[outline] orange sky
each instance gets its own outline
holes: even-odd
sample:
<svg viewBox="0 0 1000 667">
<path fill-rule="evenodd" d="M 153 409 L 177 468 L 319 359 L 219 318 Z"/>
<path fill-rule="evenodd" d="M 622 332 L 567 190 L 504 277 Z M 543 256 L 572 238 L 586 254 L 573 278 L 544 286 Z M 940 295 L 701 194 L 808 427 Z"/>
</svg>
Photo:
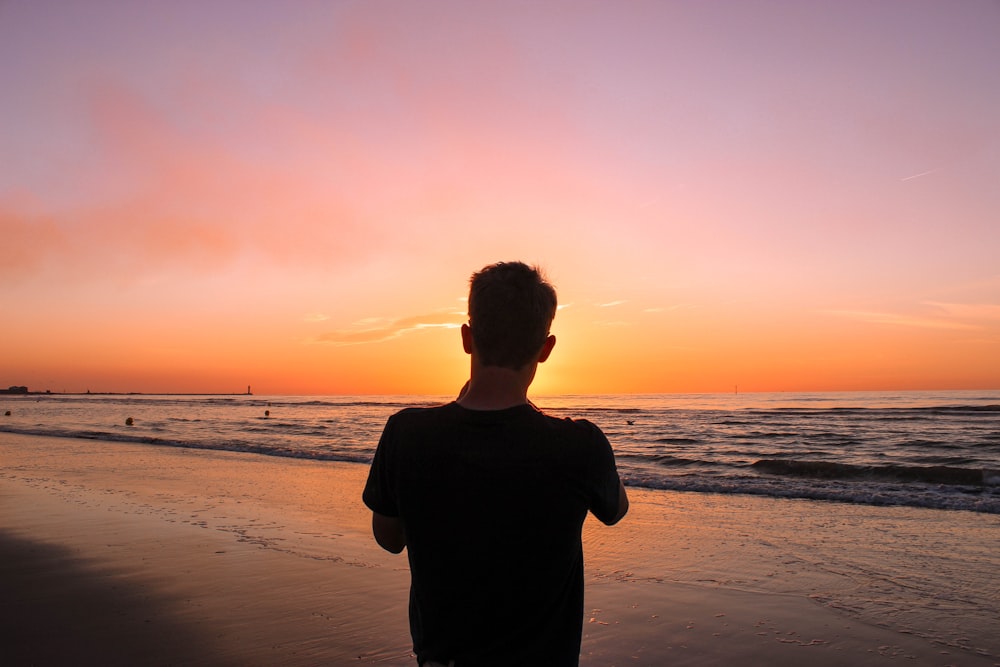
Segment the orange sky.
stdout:
<svg viewBox="0 0 1000 667">
<path fill-rule="evenodd" d="M 278 2 L 74 3 L 16 0 L 0 4 L 0 383 L 54 391 L 231 392 L 253 385 L 255 393 L 454 393 L 468 374 L 459 338 L 468 274 L 490 262 L 514 258 L 543 265 L 560 293 L 556 351 L 539 372 L 535 393 L 674 392 L 972 388 L 1000 388 L 1000 7 L 996 3 L 606 2 Z"/>
</svg>

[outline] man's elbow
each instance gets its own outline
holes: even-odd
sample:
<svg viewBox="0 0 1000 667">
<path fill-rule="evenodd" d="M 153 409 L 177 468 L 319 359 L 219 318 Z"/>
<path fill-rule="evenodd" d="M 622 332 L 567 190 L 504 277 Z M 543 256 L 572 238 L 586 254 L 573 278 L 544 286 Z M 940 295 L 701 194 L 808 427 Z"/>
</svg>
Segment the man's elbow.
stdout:
<svg viewBox="0 0 1000 667">
<path fill-rule="evenodd" d="M 372 525 L 373 534 L 377 543 L 384 549 L 394 554 L 398 554 L 406 547 L 406 539 L 400 519 L 395 517 L 389 517 L 373 512 Z"/>
<path fill-rule="evenodd" d="M 405 547 L 405 542 L 389 540 L 376 536 L 376 542 L 385 550 L 393 554 L 400 554 Z"/>
<path fill-rule="evenodd" d="M 620 481 L 619 494 L 619 500 L 617 513 L 611 520 L 606 523 L 610 526 L 617 524 L 627 513 L 629 508 L 629 502 L 626 490 L 624 484 Z"/>
</svg>

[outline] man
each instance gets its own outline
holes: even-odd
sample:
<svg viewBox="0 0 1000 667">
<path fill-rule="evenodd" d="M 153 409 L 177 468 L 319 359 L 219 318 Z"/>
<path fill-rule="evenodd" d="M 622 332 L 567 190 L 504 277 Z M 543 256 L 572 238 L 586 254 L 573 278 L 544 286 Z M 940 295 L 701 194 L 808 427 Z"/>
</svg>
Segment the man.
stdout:
<svg viewBox="0 0 1000 667">
<path fill-rule="evenodd" d="M 418 665 L 496 665 L 578 665 L 583 622 L 583 564 L 581 529 L 588 510 L 608 526 L 618 522 L 628 510 L 627 495 L 617 473 L 612 449 L 602 431 L 585 420 L 559 419 L 545 415 L 529 402 L 526 395 L 538 365 L 549 357 L 556 340 L 549 332 L 556 309 L 556 292 L 537 270 L 519 262 L 493 264 L 472 276 L 469 298 L 469 323 L 461 329 L 464 350 L 471 355 L 471 377 L 456 401 L 440 407 L 402 410 L 388 420 L 376 451 L 363 497 L 373 514 L 373 533 L 380 546 L 396 554 L 407 548 L 411 572 L 410 627 Z"/>
</svg>

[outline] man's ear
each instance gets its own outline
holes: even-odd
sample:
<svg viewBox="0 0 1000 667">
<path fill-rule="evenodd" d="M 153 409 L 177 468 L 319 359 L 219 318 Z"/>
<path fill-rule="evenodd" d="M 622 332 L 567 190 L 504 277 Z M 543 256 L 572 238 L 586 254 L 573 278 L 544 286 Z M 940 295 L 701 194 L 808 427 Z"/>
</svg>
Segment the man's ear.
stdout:
<svg viewBox="0 0 1000 667">
<path fill-rule="evenodd" d="M 471 355 L 473 351 L 473 345 L 471 327 L 467 324 L 463 324 L 461 328 L 461 333 L 464 352 Z"/>
<path fill-rule="evenodd" d="M 538 358 L 538 363 L 542 363 L 546 361 L 550 355 L 556 343 L 556 337 L 553 335 L 549 335 L 546 339 L 543 345 Z"/>
</svg>

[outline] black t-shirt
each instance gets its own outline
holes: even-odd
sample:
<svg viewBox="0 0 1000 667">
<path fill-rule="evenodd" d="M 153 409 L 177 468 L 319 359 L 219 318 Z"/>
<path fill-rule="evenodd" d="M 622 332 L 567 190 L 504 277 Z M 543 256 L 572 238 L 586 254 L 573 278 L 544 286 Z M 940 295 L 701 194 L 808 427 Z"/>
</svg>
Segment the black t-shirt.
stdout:
<svg viewBox="0 0 1000 667">
<path fill-rule="evenodd" d="M 452 403 L 441 407 L 403 410 L 390 418 L 384 428 L 362 498 L 372 511 L 402 520 L 411 572 L 410 626 L 418 661 L 434 660 L 462 665 L 578 665 L 583 611 L 583 563 L 581 528 L 588 511 L 606 523 L 616 518 L 619 499 L 619 480 L 611 448 L 602 431 L 588 421 L 551 418 L 528 404 L 498 411 L 473 411 Z"/>
</svg>

